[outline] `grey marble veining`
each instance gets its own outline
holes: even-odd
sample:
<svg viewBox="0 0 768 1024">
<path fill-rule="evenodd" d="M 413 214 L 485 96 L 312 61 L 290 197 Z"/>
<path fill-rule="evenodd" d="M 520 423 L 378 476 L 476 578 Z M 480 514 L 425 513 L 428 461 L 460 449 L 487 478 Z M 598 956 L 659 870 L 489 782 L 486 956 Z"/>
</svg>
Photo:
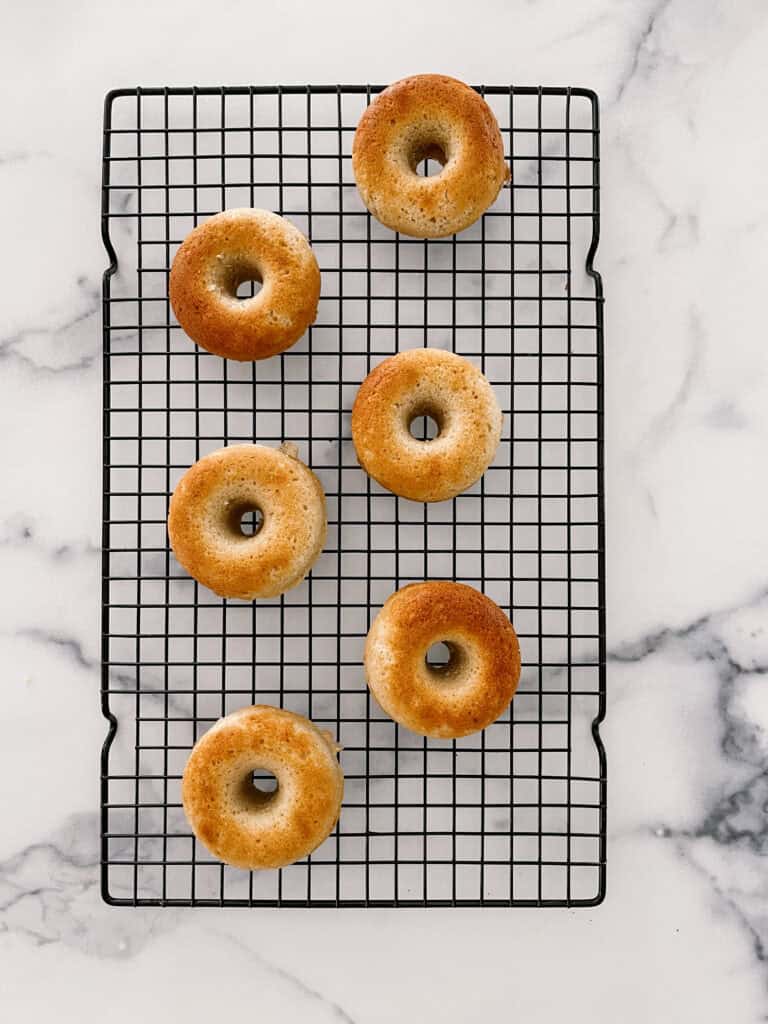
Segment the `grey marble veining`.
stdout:
<svg viewBox="0 0 768 1024">
<path fill-rule="evenodd" d="M 764 129 L 768 8 L 757 0 L 697 3 L 692 0 L 480 3 L 472 11 L 453 3 L 394 4 L 372 33 L 357 4 L 220 5 L 215 22 L 235 28 L 220 46 L 211 39 L 211 10 L 200 3 L 126 6 L 77 2 L 62 7 L 41 2 L 16 7 L 6 20 L 3 67 L 12 97 L 0 114 L 0 198 L 4 230 L 0 324 L 0 422 L 4 475 L 0 513 L 0 657 L 3 668 L 4 741 L 0 749 L 0 1006 L 11 1019 L 38 1021 L 115 1019 L 206 1019 L 222 1010 L 293 1021 L 489 1020 L 718 1021 L 746 1024 L 768 1019 L 766 826 L 768 533 L 765 529 L 768 371 L 763 311 L 768 243 L 768 137 Z M 98 898 L 98 752 L 106 730 L 99 712 L 100 276 L 107 261 L 99 240 L 99 156 L 102 94 L 115 85 L 390 80 L 415 71 L 443 69 L 469 81 L 591 85 L 602 99 L 602 237 L 596 264 L 606 280 L 606 396 L 609 642 L 609 710 L 603 733 L 610 760 L 608 898 L 592 912 L 260 912 L 114 911 Z"/>
</svg>

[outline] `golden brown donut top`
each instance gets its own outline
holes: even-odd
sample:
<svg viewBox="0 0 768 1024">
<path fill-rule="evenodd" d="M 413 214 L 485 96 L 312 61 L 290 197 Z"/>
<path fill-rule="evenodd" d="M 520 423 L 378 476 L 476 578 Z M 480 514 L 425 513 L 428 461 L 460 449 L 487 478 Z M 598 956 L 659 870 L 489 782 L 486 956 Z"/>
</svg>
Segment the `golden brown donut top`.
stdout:
<svg viewBox="0 0 768 1024">
<path fill-rule="evenodd" d="M 220 449 L 201 458 L 180 478 L 169 504 L 168 533 L 176 558 L 193 577 L 221 596 L 250 600 L 256 597 L 274 597 L 302 581 L 322 549 L 326 533 L 325 497 L 319 479 L 298 458 L 295 445 L 286 445 L 281 449 L 245 444 Z M 264 520 L 257 534 L 245 537 L 239 527 L 244 512 L 258 508 Z"/>
<path fill-rule="evenodd" d="M 179 323 L 192 340 L 209 351 L 227 358 L 246 361 L 267 358 L 293 345 L 316 319 L 320 288 L 320 273 L 316 259 L 305 236 L 286 219 L 269 211 L 253 209 L 233 209 L 219 213 L 194 229 L 183 242 L 174 259 L 169 278 L 169 298 Z M 262 281 L 261 290 L 251 298 L 237 299 L 237 287 L 246 280 Z"/>
<path fill-rule="evenodd" d="M 365 204 L 376 218 L 392 229 L 418 237 L 442 237 L 463 230 L 483 214 L 510 176 L 504 157 L 502 137 L 495 116 L 483 98 L 468 85 L 447 76 L 430 74 L 413 76 L 394 83 L 377 96 L 362 115 L 354 137 L 352 153 L 353 173 Z M 441 173 L 428 177 L 418 176 L 416 167 L 424 158 L 437 159 L 444 163 Z"/>
<path fill-rule="evenodd" d="M 280 867 L 306 856 L 329 835 L 338 818 L 343 792 L 343 778 L 333 738 L 301 715 L 265 705 L 257 705 L 236 711 L 219 720 L 195 745 L 183 773 L 182 804 L 195 835 L 213 855 L 232 865 L 247 869 Z M 273 773 L 279 783 L 275 795 L 263 794 L 252 785 L 252 773 L 259 769 Z"/>
<path fill-rule="evenodd" d="M 363 381 L 353 406 L 351 423 L 354 446 L 361 465 L 376 480 L 394 493 L 418 501 L 439 501 L 453 497 L 476 482 L 492 462 L 501 436 L 502 414 L 490 384 L 481 372 L 466 359 L 453 353 L 435 349 L 413 349 L 385 359 Z M 420 415 L 428 415 L 436 421 L 440 433 L 432 441 L 420 441 L 410 434 L 410 422 Z"/>
<path fill-rule="evenodd" d="M 485 728 L 505 710 L 517 689 L 521 665 L 518 638 L 506 614 L 489 598 L 468 585 L 451 582 L 432 581 L 408 585 L 389 597 L 368 633 L 365 650 L 365 665 L 370 689 L 382 707 L 392 718 L 418 733 L 435 738 L 461 737 Z M 440 642 L 447 643 L 452 657 L 444 669 L 431 668 L 425 661 L 429 647 Z"/>
</svg>

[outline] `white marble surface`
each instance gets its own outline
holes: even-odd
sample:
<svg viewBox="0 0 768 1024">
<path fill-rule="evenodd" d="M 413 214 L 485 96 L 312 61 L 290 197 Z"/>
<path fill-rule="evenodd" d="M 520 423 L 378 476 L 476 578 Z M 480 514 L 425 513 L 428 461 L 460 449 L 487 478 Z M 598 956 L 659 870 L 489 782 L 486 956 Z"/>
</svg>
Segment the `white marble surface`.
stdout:
<svg viewBox="0 0 768 1024">
<path fill-rule="evenodd" d="M 766 830 L 768 533 L 765 528 L 768 373 L 764 309 L 768 243 L 766 99 L 768 10 L 763 0 L 524 2 L 345 4 L 141 3 L 31 1 L 7 11 L 0 51 L 6 98 L 0 108 L 0 204 L 3 228 L 0 322 L 0 436 L 2 440 L 0 635 L 4 726 L 0 757 L 0 1011 L 10 1020 L 49 1021 L 135 1020 L 201 1020 L 226 1012 L 286 1021 L 561 1021 L 719 1021 L 746 1024 L 768 1019 Z M 98 706 L 100 391 L 99 277 L 105 262 L 98 231 L 100 124 L 103 93 L 116 85 L 386 81 L 421 70 L 443 70 L 473 82 L 592 86 L 602 99 L 603 237 L 597 260 L 607 291 L 607 390 L 609 711 L 603 732 L 610 759 L 609 898 L 595 911 L 264 912 L 132 911 L 107 909 L 98 899 L 98 750 L 105 730 Z"/>
</svg>

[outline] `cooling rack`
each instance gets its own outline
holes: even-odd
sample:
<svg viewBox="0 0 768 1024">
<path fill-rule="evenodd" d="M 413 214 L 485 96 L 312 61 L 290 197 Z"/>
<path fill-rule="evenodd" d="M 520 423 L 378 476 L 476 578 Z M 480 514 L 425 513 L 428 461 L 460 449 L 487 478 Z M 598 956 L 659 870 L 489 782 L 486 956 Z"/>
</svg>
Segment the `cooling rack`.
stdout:
<svg viewBox="0 0 768 1024">
<path fill-rule="evenodd" d="M 599 233 L 599 133 L 597 96 L 586 89 L 480 87 L 501 127 L 514 179 L 484 218 L 456 238 L 424 241 L 395 235 L 367 215 L 353 184 L 350 155 L 356 122 L 380 86 L 116 89 L 105 100 L 101 230 L 110 261 L 103 283 L 104 399 L 102 706 L 109 725 L 102 756 L 102 896 L 118 905 L 296 906 L 595 905 L 605 893 L 606 761 L 598 730 L 605 702 L 602 284 L 592 264 Z M 344 746 L 345 800 L 338 828 L 311 857 L 282 871 L 244 872 L 216 863 L 190 833 L 180 805 L 180 776 L 192 744 L 219 716 L 255 701 L 285 706 L 330 729 Z M 307 581 L 277 600 L 246 603 L 219 599 L 185 575 L 169 551 L 165 526 L 168 498 L 182 472 L 205 452 L 236 442 L 278 443 L 292 440 L 325 485 L 329 516 L 328 544 Z M 366 629 L 389 593 L 411 581 L 442 578 L 463 581 L 483 590 L 509 613 L 520 636 L 524 671 L 510 712 L 479 735 L 455 741 L 424 740 L 388 720 L 369 697 L 361 664 Z M 279 357 L 253 364 L 227 362 L 194 347 L 175 322 L 167 300 L 168 271 L 178 245 L 194 225 L 222 209 L 253 205 L 281 212 L 309 236 L 322 270 L 322 294 L 317 322 L 297 345 Z M 371 481 L 355 463 L 349 415 L 358 385 L 374 364 L 397 351 L 423 344 L 458 351 L 487 374 L 504 410 L 504 431 L 496 461 L 478 484 L 452 501 L 427 506 L 396 498 Z"/>
</svg>

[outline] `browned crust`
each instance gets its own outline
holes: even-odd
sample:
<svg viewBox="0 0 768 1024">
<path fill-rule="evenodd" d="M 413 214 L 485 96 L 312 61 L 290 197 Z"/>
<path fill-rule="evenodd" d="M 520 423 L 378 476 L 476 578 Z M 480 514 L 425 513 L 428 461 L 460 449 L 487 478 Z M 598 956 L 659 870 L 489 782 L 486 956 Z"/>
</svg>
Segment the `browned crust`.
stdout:
<svg viewBox="0 0 768 1024">
<path fill-rule="evenodd" d="M 327 838 L 338 820 L 343 794 L 343 776 L 332 739 L 303 716 L 264 705 L 254 705 L 226 716 L 197 741 L 185 767 L 182 784 L 182 802 L 187 817 L 196 836 L 214 856 L 236 867 L 251 869 L 282 867 L 306 856 Z M 246 779 L 249 771 L 265 767 L 276 775 L 280 787 L 284 781 L 292 797 L 271 813 L 238 809 L 232 783 Z"/>
<path fill-rule="evenodd" d="M 460 355 L 436 349 L 416 349 L 399 353 L 383 361 L 364 380 L 355 399 L 351 421 L 352 437 L 359 462 L 369 475 L 395 494 L 417 501 L 433 502 L 452 498 L 476 482 L 492 462 L 501 436 L 502 414 L 490 384 L 480 371 Z M 447 424 L 436 441 L 420 444 L 410 437 L 405 420 L 414 409 L 419 413 L 443 414 Z"/>
<path fill-rule="evenodd" d="M 222 212 L 195 228 L 184 240 L 174 259 L 169 278 L 169 298 L 179 324 L 193 341 L 209 351 L 225 358 L 244 361 L 263 359 L 290 348 L 315 320 L 320 292 L 320 273 L 316 259 L 304 235 L 286 219 L 268 211 L 249 209 L 236 209 Z M 264 280 L 261 291 L 251 299 L 240 301 L 231 298 L 227 277 L 246 279 L 256 273 Z M 236 272 L 237 268 L 250 270 L 250 274 Z"/>
<path fill-rule="evenodd" d="M 519 645 L 514 628 L 505 614 L 491 599 L 469 586 L 451 582 L 431 581 L 407 586 L 389 597 L 373 624 L 366 640 L 365 667 L 370 689 L 384 710 L 394 719 L 417 733 L 436 738 L 454 738 L 484 729 L 503 713 L 514 695 L 519 681 L 521 666 Z M 455 683 L 436 680 L 425 666 L 426 651 L 435 643 L 446 640 L 467 652 L 471 663 L 465 677 Z"/>
<path fill-rule="evenodd" d="M 258 445 L 235 445 L 207 454 L 186 471 L 176 486 L 169 506 L 168 527 L 170 542 L 178 561 L 193 577 L 221 596 L 246 600 L 276 596 L 301 582 L 319 555 L 325 541 L 327 523 L 324 491 L 316 475 L 295 457 L 280 450 Z M 226 519 L 227 509 L 241 501 L 259 506 L 265 518 L 261 532 L 251 539 L 238 536 Z"/>
<path fill-rule="evenodd" d="M 418 237 L 444 237 L 469 227 L 493 202 L 511 174 L 504 159 L 503 142 L 496 118 L 484 98 L 464 83 L 447 76 L 430 74 L 407 77 L 389 86 L 369 106 L 360 119 L 353 142 L 352 155 L 353 172 L 362 197 L 370 212 L 381 222 L 396 231 Z M 454 154 L 440 174 L 427 178 L 418 176 L 402 158 L 416 138 L 423 139 L 417 148 L 428 153 L 438 144 L 449 147 Z"/>
</svg>

